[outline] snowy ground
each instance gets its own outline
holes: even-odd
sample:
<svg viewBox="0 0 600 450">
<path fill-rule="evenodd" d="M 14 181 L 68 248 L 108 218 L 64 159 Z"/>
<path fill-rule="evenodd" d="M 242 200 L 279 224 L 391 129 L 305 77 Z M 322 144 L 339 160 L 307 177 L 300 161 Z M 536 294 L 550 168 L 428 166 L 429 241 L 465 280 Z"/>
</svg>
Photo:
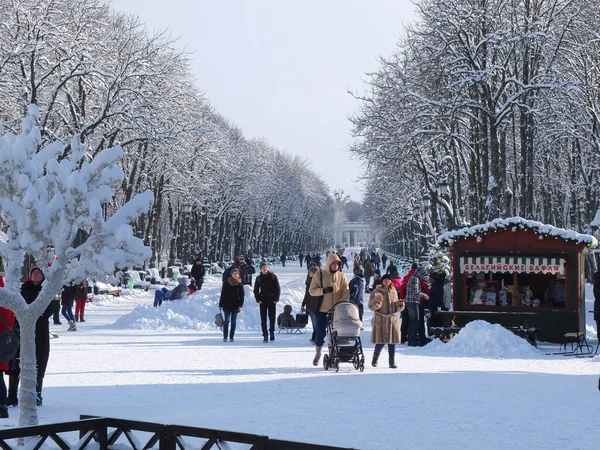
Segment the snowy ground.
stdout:
<svg viewBox="0 0 600 450">
<path fill-rule="evenodd" d="M 66 332 L 66 326 L 50 326 L 61 336 L 53 341 L 44 391 L 44 405 L 39 409 L 40 423 L 74 420 L 85 414 L 248 432 L 284 439 L 368 449 L 429 448 L 443 445 L 452 448 L 504 448 L 585 449 L 596 448 L 597 442 L 600 358 L 580 359 L 545 355 L 559 346 L 549 345 L 537 350 L 507 331 L 480 323 L 456 337 L 452 345 L 433 344 L 424 348 L 398 347 L 398 370 L 387 369 L 385 349 L 378 368 L 371 368 L 370 313 L 366 314 L 363 338 L 368 365 L 364 373 L 357 372 L 347 363 L 336 374 L 311 365 L 314 348 L 308 343 L 309 335 L 277 335 L 274 342 L 263 345 L 259 327 L 258 311 L 254 299 L 247 297 L 235 343 L 224 343 L 213 325 L 221 278 L 210 277 L 202 292 L 182 301 L 166 303 L 157 310 L 151 307 L 152 293 L 133 292 L 118 298 L 97 299 L 86 308 L 86 321 L 77 332 Z M 296 312 L 303 296 L 305 271 L 296 264 L 292 267 L 274 267 L 282 285 L 282 303 L 291 303 Z M 17 408 L 9 408 L 10 417 L 3 425 L 16 425 Z M 589 326 L 589 336 L 596 336 L 595 326 Z M 586 309 L 591 310 L 591 297 Z"/>
</svg>

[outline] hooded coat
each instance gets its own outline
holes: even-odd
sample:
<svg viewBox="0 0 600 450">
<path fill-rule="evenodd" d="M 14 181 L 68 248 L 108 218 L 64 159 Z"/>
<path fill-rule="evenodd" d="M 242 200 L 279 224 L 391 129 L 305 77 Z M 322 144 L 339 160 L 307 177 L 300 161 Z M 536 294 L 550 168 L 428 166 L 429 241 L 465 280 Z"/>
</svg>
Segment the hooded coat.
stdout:
<svg viewBox="0 0 600 450">
<path fill-rule="evenodd" d="M 399 320 L 397 313 L 404 309 L 404 302 L 399 302 L 396 290 L 391 283 L 388 290 L 381 284 L 371 294 L 368 305 L 369 309 L 374 312 L 372 324 L 371 342 L 375 344 L 397 344 L 401 343 L 401 336 Z M 374 301 L 377 293 L 381 294 L 383 300 L 381 305 Z"/>
<path fill-rule="evenodd" d="M 319 311 L 326 312 L 332 309 L 334 305 L 340 302 L 349 300 L 349 291 L 347 277 L 341 271 L 330 272 L 330 265 L 335 262 L 341 263 L 340 258 L 334 253 L 330 253 L 326 262 L 325 268 L 321 270 L 323 283 L 321 285 L 321 277 L 319 271 L 313 276 L 309 290 L 309 294 L 314 297 L 324 296 Z M 322 288 L 333 287 L 333 292 L 324 294 Z"/>
</svg>

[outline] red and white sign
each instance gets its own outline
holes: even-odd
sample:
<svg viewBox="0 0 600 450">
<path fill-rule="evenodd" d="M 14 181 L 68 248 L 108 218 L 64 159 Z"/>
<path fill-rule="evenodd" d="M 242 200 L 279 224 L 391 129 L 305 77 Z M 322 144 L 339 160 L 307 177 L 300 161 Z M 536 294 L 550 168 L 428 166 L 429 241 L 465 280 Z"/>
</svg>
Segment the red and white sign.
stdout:
<svg viewBox="0 0 600 450">
<path fill-rule="evenodd" d="M 480 272 L 523 273 L 564 274 L 564 259 L 560 258 L 530 257 L 462 257 L 460 263 L 461 273 Z"/>
</svg>

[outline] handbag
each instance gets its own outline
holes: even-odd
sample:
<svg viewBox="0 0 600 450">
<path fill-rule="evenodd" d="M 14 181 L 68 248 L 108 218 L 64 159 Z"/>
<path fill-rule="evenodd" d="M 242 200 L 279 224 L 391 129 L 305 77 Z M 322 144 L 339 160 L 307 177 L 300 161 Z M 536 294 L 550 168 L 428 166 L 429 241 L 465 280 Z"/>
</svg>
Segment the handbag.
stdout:
<svg viewBox="0 0 600 450">
<path fill-rule="evenodd" d="M 319 311 L 323 301 L 324 296 L 322 294 L 321 296 L 311 297 L 307 303 L 307 307 L 308 311 L 312 314 L 316 314 Z M 321 287 L 323 287 L 323 282 L 322 271 L 319 271 L 320 279 L 321 283 Z"/>
<path fill-rule="evenodd" d="M 224 320 L 222 315 L 220 312 L 215 315 L 215 325 L 220 328 L 222 328 L 224 324 Z"/>
<path fill-rule="evenodd" d="M 19 348 L 20 340 L 19 335 L 14 332 L 14 330 L 10 330 L 10 326 L 0 313 L 0 318 L 9 329 L 9 330 L 0 333 L 0 363 L 8 363 L 14 358 L 17 353 Z"/>
<path fill-rule="evenodd" d="M 308 323 L 308 314 L 304 313 L 297 313 L 295 319 L 296 323 L 299 327 L 303 327 L 307 325 Z"/>
</svg>

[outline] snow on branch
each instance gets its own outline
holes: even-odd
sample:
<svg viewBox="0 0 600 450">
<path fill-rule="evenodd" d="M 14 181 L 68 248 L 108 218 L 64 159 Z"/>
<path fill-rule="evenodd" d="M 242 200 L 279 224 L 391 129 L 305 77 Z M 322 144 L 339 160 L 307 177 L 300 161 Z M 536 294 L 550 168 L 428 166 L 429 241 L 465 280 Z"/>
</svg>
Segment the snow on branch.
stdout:
<svg viewBox="0 0 600 450">
<path fill-rule="evenodd" d="M 10 274 L 6 281 L 16 290 L 24 254 L 31 254 L 41 267 L 53 259 L 48 254 L 48 248 L 59 258 L 48 270 L 50 278 L 56 270 L 64 271 L 59 286 L 68 280 L 80 281 L 92 274 L 109 273 L 116 267 L 124 267 L 142 263 L 151 256 L 150 248 L 144 246 L 142 239 L 134 236 L 130 223 L 149 210 L 153 203 L 153 194 L 149 191 L 138 194 L 105 221 L 101 204 L 112 198 L 111 183 L 123 180 L 123 171 L 117 164 L 124 153 L 120 147 L 106 149 L 98 153 L 91 161 L 82 162 L 84 153 L 76 138 L 71 143 L 72 152 L 62 160 L 64 145 L 57 141 L 40 148 L 41 143 L 40 130 L 35 124 L 40 112 L 31 104 L 27 116 L 22 122 L 22 132 L 17 135 L 9 132 L 0 137 L 0 215 L 8 226 L 8 243 L 0 243 L 0 253 L 8 266 Z"/>
</svg>

